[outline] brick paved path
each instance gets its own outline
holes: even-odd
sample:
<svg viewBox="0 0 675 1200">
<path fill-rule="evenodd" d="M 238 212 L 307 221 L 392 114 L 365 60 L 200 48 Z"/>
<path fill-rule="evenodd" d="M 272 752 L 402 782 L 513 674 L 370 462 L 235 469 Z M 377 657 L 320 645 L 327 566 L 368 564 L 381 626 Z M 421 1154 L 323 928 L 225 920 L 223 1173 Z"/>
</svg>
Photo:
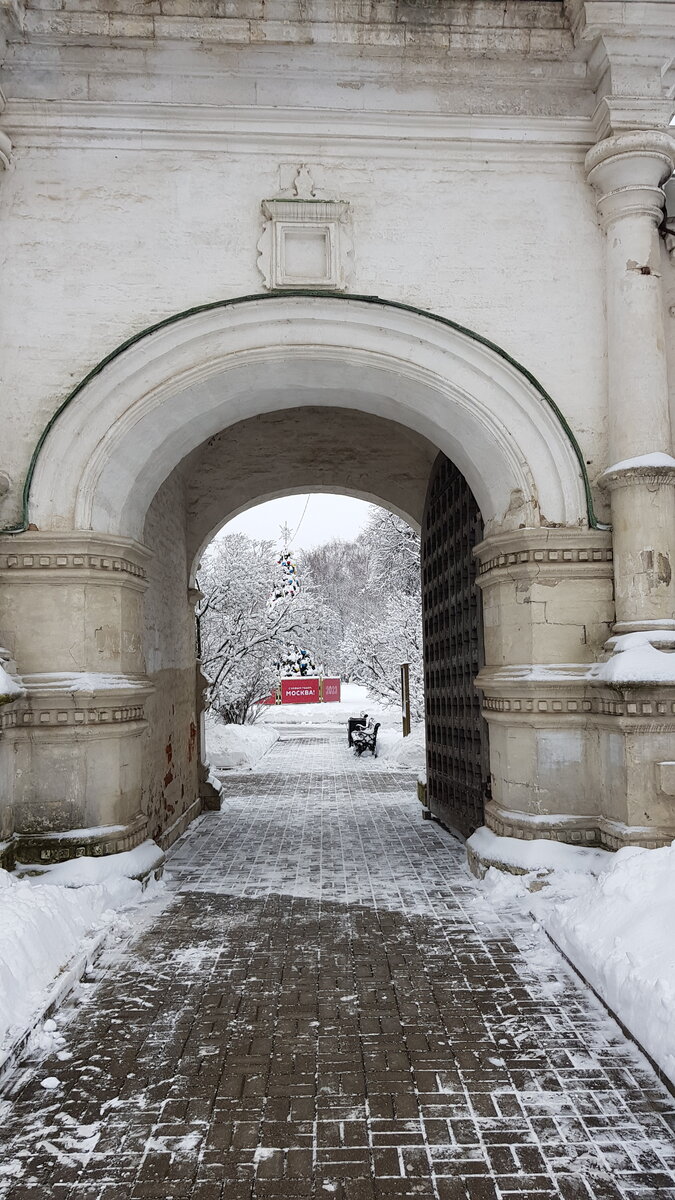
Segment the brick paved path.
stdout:
<svg viewBox="0 0 675 1200">
<path fill-rule="evenodd" d="M 529 922 L 515 914 L 498 915 L 465 869 L 463 850 L 436 825 L 422 822 L 410 775 L 351 759 L 334 735 L 284 730 L 285 741 L 267 757 L 263 774 L 229 776 L 224 812 L 206 815 L 179 843 L 170 866 L 171 905 L 143 929 L 130 950 L 107 955 L 97 984 L 82 985 L 77 999 L 58 1018 L 65 1041 L 17 1070 L 0 1114 L 0 1194 L 12 1200 L 142 1200 L 259 1200 L 427 1198 L 438 1200 L 592 1200 L 675 1199 L 674 1105 L 640 1057 Z M 40 1086 L 46 1076 L 57 1076 L 61 1086 L 51 1093 Z"/>
</svg>

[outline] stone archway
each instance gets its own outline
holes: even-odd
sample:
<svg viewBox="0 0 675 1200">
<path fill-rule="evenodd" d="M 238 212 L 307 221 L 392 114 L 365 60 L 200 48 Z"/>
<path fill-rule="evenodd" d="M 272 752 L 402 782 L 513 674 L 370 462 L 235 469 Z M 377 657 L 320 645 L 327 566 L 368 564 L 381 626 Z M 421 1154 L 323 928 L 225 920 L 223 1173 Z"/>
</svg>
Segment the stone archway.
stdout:
<svg viewBox="0 0 675 1200">
<path fill-rule="evenodd" d="M 206 461 L 209 446 L 246 428 L 250 463 L 252 429 L 295 419 L 315 422 L 313 447 L 294 490 L 325 485 L 370 497 L 421 522 L 424 491 L 422 466 L 441 452 L 461 471 L 481 510 L 487 538 L 477 550 L 488 619 L 486 670 L 502 671 L 485 706 L 497 725 L 491 764 L 499 810 L 568 805 L 582 778 L 589 795 L 589 762 L 580 760 L 559 798 L 554 778 L 532 760 L 525 782 L 519 757 L 542 743 L 537 728 L 516 718 L 505 721 L 497 700 L 512 668 L 534 661 L 573 662 L 581 619 L 571 609 L 557 621 L 555 638 L 540 637 L 541 606 L 522 604 L 523 580 L 500 570 L 516 546 L 515 562 L 555 574 L 556 598 L 573 596 L 583 608 L 585 589 L 602 638 L 611 619 L 605 534 L 596 532 L 580 451 L 543 388 L 501 350 L 451 323 L 403 306 L 362 298 L 291 294 L 224 302 L 178 316 L 133 338 L 96 367 L 61 407 L 37 446 L 26 488 L 25 527 L 2 539 L 2 561 L 8 586 L 2 626 L 29 694 L 15 745 L 25 764 L 15 799 L 21 855 L 107 852 L 132 846 L 150 831 L 169 845 L 199 809 L 189 578 L 194 557 L 210 531 L 252 501 L 292 488 L 245 471 L 239 495 L 223 493 L 209 512 L 203 506 L 189 532 L 187 464 Z M 396 453 L 413 448 L 423 486 L 416 514 L 404 483 L 387 471 L 387 437 Z M 570 555 L 590 567 L 565 580 L 553 566 Z M 322 447 L 331 438 L 344 457 L 331 475 Z M 350 469 L 348 440 L 340 443 L 339 421 L 353 432 L 353 462 Z M 357 430 L 370 429 L 368 454 L 357 449 Z M 68 839 L 68 830 L 86 827 L 92 834 Z M 597 576 L 605 605 L 598 618 Z"/>
<path fill-rule="evenodd" d="M 488 528 L 588 524 L 589 500 L 581 453 L 550 398 L 526 371 L 495 346 L 453 323 L 401 306 L 359 298 L 294 294 L 227 302 L 178 316 L 132 339 L 102 363 L 73 392 L 45 432 L 32 465 L 26 516 L 41 529 L 79 528 L 139 537 L 150 501 L 177 462 L 204 441 L 240 418 L 307 404 L 350 407 L 397 421 L 428 438 L 459 467 L 475 494 Z"/>
</svg>

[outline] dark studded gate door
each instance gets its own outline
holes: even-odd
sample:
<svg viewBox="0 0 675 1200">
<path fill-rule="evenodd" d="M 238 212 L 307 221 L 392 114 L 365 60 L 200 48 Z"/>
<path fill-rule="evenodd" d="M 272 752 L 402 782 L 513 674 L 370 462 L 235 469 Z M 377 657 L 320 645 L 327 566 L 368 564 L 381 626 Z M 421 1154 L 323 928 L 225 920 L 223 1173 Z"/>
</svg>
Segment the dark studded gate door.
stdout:
<svg viewBox="0 0 675 1200">
<path fill-rule="evenodd" d="M 441 453 L 434 464 L 427 494 L 422 530 L 422 586 L 427 754 L 427 802 L 433 815 L 452 831 L 468 836 L 483 823 L 484 802 L 489 788 L 488 730 L 481 712 L 480 696 L 472 684 L 482 664 L 483 649 L 480 610 L 472 551 L 483 535 L 482 517 L 472 493 L 461 472 Z"/>
</svg>

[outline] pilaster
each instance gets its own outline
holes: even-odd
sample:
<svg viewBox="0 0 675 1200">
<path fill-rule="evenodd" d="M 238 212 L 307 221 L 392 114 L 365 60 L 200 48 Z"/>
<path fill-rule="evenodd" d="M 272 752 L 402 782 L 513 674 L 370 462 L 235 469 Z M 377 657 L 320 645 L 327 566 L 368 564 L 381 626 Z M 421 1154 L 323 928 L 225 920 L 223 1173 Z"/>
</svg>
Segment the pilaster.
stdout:
<svg viewBox="0 0 675 1200">
<path fill-rule="evenodd" d="M 604 140 L 590 150 L 586 159 L 587 175 L 597 194 L 598 217 L 606 233 L 608 372 L 608 428 L 611 464 L 602 481 L 611 492 L 617 632 L 675 628 L 675 461 L 672 457 L 663 297 L 661 285 L 659 231 L 665 200 L 663 185 L 671 176 L 675 159 L 675 138 L 660 129 L 628 132 Z"/>
</svg>

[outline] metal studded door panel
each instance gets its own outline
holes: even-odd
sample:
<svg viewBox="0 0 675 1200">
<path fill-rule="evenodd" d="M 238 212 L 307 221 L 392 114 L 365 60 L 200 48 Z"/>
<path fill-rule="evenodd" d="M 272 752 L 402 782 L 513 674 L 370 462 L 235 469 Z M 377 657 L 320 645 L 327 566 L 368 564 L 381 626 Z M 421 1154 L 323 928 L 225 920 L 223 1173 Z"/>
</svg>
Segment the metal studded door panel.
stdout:
<svg viewBox="0 0 675 1200">
<path fill-rule="evenodd" d="M 482 537 L 483 526 L 480 512 L 469 487 L 459 470 L 442 453 L 435 462 L 428 489 L 422 531 L 422 583 L 427 751 L 427 801 L 433 815 L 451 830 L 468 837 L 483 822 L 484 802 L 489 786 L 488 730 L 481 712 L 481 699 L 473 683 L 483 661 L 481 615 L 472 550 Z"/>
</svg>

